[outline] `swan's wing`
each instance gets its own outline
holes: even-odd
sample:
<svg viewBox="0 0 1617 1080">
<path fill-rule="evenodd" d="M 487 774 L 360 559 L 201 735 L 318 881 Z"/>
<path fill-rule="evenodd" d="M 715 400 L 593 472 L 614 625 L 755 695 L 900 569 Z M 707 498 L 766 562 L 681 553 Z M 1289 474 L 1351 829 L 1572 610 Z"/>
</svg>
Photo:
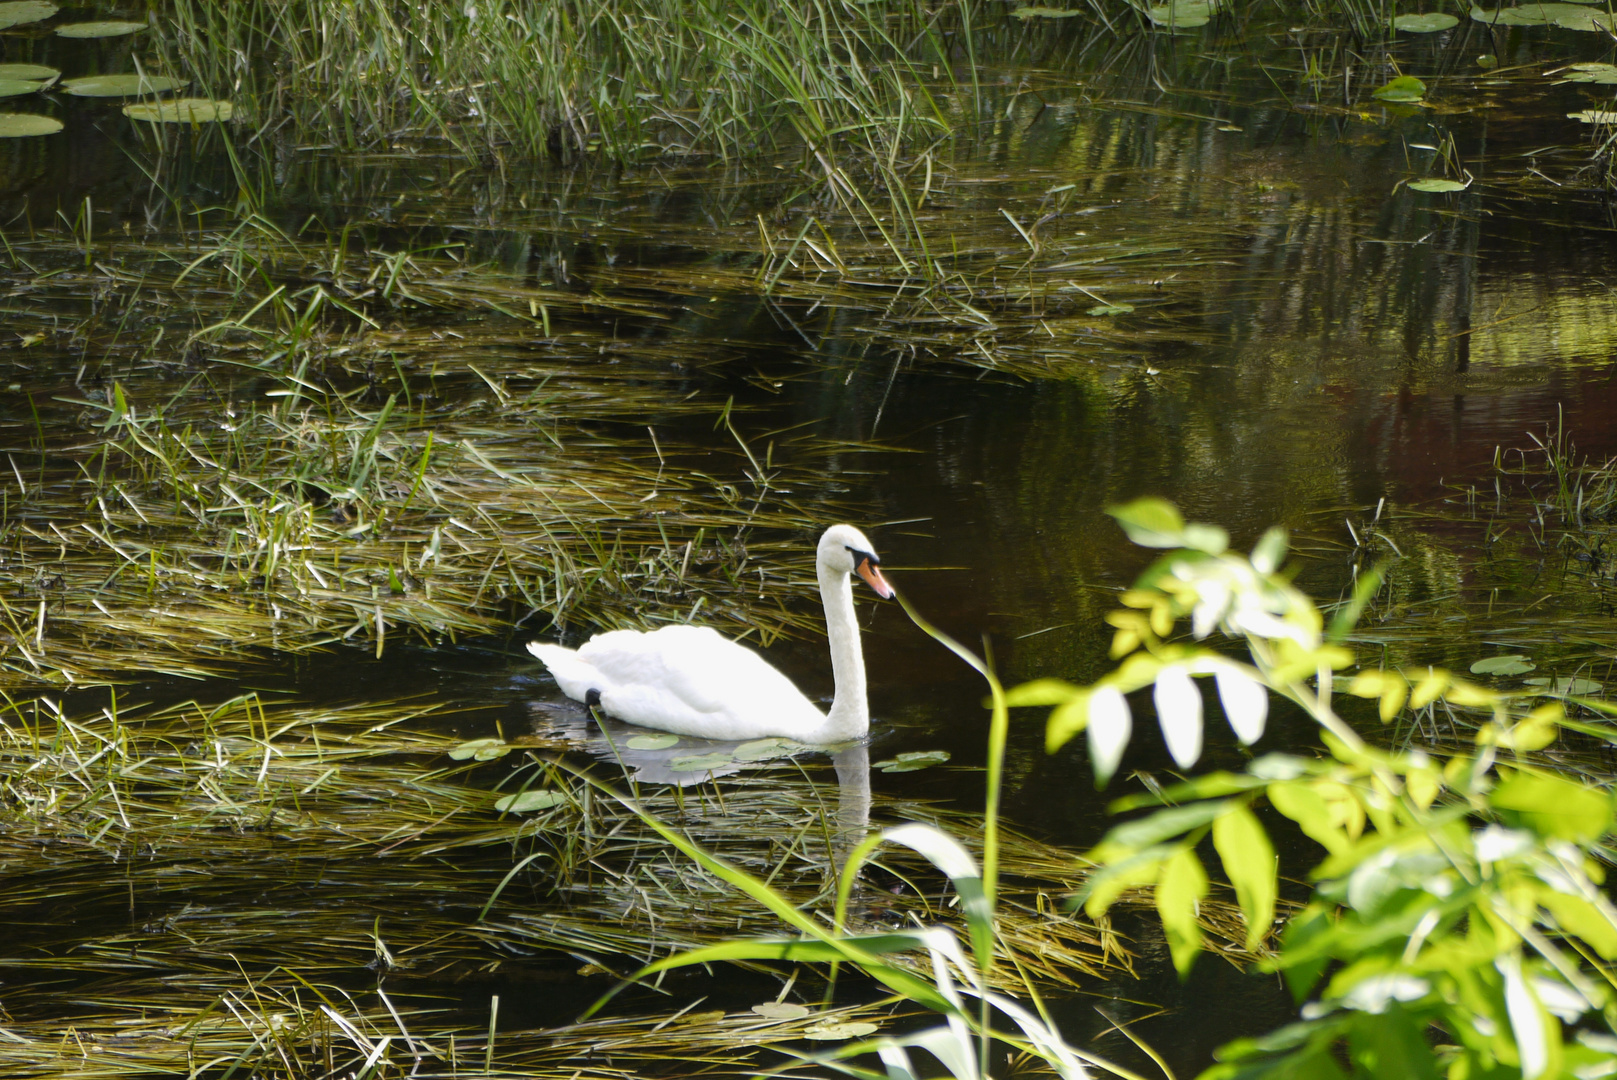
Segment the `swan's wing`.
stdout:
<svg viewBox="0 0 1617 1080">
<path fill-rule="evenodd" d="M 649 633 L 619 631 L 598 635 L 579 650 L 579 658 L 589 664 L 620 695 L 633 689 L 657 692 L 701 713 L 721 712 L 758 694 L 801 696 L 788 679 L 751 650 L 728 639 L 709 627 L 671 626 Z"/>
</svg>

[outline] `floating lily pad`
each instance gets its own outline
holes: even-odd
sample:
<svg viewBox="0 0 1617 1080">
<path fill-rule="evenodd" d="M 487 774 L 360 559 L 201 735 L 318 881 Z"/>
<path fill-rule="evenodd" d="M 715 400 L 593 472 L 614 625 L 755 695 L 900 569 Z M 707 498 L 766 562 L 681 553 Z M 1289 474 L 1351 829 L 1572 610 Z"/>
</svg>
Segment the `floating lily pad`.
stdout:
<svg viewBox="0 0 1617 1080">
<path fill-rule="evenodd" d="M 1502 8 L 1492 11 L 1476 7 L 1470 9 L 1470 17 L 1474 20 L 1500 26 L 1532 26 L 1553 24 L 1572 29 L 1595 29 L 1580 24 L 1588 22 L 1601 14 L 1578 4 L 1555 2 L 1547 2 Z"/>
<path fill-rule="evenodd" d="M 1596 681 L 1577 677 L 1563 677 L 1552 679 L 1540 677 L 1523 681 L 1529 685 L 1541 688 L 1546 692 L 1555 694 L 1583 696 L 1599 692 L 1602 688 L 1602 684 Z"/>
<path fill-rule="evenodd" d="M 38 21 L 51 17 L 59 10 L 57 5 L 43 0 L 14 0 L 14 2 L 0 3 L 0 30 Z"/>
<path fill-rule="evenodd" d="M 57 69 L 43 65 L 18 63 L 20 64 L 0 64 L 0 79 L 7 80 L 40 81 L 50 81 L 59 77 L 61 73 Z"/>
<path fill-rule="evenodd" d="M 62 122 L 53 118 L 34 114 L 18 114 L 0 113 L 0 138 L 12 138 L 36 136 L 56 133 L 63 129 Z"/>
<path fill-rule="evenodd" d="M 1422 81 L 1412 76 L 1400 76 L 1372 93 L 1372 97 L 1385 101 L 1399 103 L 1417 102 L 1423 98 L 1426 87 Z"/>
<path fill-rule="evenodd" d="M 499 738 L 484 738 L 463 743 L 448 752 L 452 760 L 468 760 L 473 759 L 481 761 L 493 760 L 509 752 L 513 748 Z"/>
<path fill-rule="evenodd" d="M 1611 85 L 1617 83 L 1617 65 L 1590 62 L 1575 64 L 1561 73 L 1562 81 Z"/>
<path fill-rule="evenodd" d="M 807 1029 L 803 1033 L 805 1039 L 820 1041 L 842 1041 L 866 1036 L 875 1033 L 878 1029 L 878 1025 L 867 1022 L 844 1022 L 822 1025 Z"/>
<path fill-rule="evenodd" d="M 529 790 L 518 794 L 504 797 L 496 801 L 495 808 L 501 812 L 522 813 L 552 808 L 567 801 L 566 795 L 560 792 L 549 790 Z"/>
<path fill-rule="evenodd" d="M 1088 309 L 1087 314 L 1091 316 L 1113 316 L 1131 313 L 1134 309 L 1133 305 L 1125 304 L 1102 304 Z"/>
<path fill-rule="evenodd" d="M 1178 29 L 1190 29 L 1206 25 L 1214 14 L 1215 5 L 1207 0 L 1171 0 L 1171 2 L 1153 6 L 1147 10 L 1146 15 L 1153 24 Z"/>
<path fill-rule="evenodd" d="M 669 748 L 678 744 L 680 740 L 677 735 L 665 733 L 636 735 L 628 739 L 625 744 L 628 748 L 638 750 L 660 750 Z"/>
<path fill-rule="evenodd" d="M 1469 671 L 1474 674 L 1508 676 L 1524 674 L 1535 670 L 1536 666 L 1527 657 L 1519 655 L 1501 655 L 1480 660 L 1470 665 Z"/>
<path fill-rule="evenodd" d="M 1579 122 L 1612 125 L 1617 125 L 1617 112 L 1597 110 L 1586 110 L 1581 112 L 1566 114 L 1568 118 L 1579 120 Z"/>
<path fill-rule="evenodd" d="M 12 97 L 39 92 L 46 86 L 43 82 L 0 78 L 0 98 Z"/>
<path fill-rule="evenodd" d="M 233 104 L 227 101 L 212 101 L 205 99 L 188 98 L 151 103 L 136 103 L 124 106 L 122 112 L 133 119 L 153 123 L 159 122 L 196 124 L 229 121 L 233 115 Z"/>
<path fill-rule="evenodd" d="M 67 80 L 60 84 L 62 91 L 76 96 L 93 97 L 117 97 L 161 93 L 185 86 L 186 80 L 163 76 L 149 75 L 123 74 L 84 77 Z"/>
<path fill-rule="evenodd" d="M 1414 191 L 1432 193 L 1441 193 L 1461 191 L 1470 186 L 1466 183 L 1452 180 L 1436 178 L 1427 178 L 1410 182 L 1405 186 Z"/>
<path fill-rule="evenodd" d="M 1564 29 L 1586 32 L 1601 32 L 1611 25 L 1611 17 L 1603 11 L 1582 11 L 1580 12 L 1556 15 L 1551 21 L 1554 26 Z"/>
<path fill-rule="evenodd" d="M 1397 16 L 1393 21 L 1393 26 L 1396 30 L 1413 33 L 1431 33 L 1450 29 L 1459 24 L 1459 19 L 1451 14 L 1443 13 L 1428 13 L 1426 14 L 1408 14 Z"/>
<path fill-rule="evenodd" d="M 733 759 L 739 762 L 751 762 L 768 760 L 774 758 L 786 756 L 804 749 L 804 745 L 786 738 L 766 738 L 741 744 L 734 752 Z"/>
<path fill-rule="evenodd" d="M 1080 9 L 1060 9 L 1042 6 L 1029 6 L 1013 10 L 1010 14 L 1023 19 L 1036 18 L 1068 18 L 1077 16 L 1083 13 Z"/>
<path fill-rule="evenodd" d="M 142 22 L 120 21 L 93 21 L 63 25 L 56 29 L 56 34 L 62 37 L 80 39 L 113 38 L 130 35 L 146 29 L 148 24 Z"/>
<path fill-rule="evenodd" d="M 946 762 L 950 759 L 950 754 L 945 750 L 901 753 L 892 759 L 875 763 L 874 767 L 886 773 L 898 773 L 915 771 Z"/>
<path fill-rule="evenodd" d="M 707 754 L 686 756 L 673 758 L 667 766 L 672 770 L 678 772 L 701 772 L 732 765 L 735 761 L 730 753 L 709 753 Z"/>
<path fill-rule="evenodd" d="M 1482 54 L 1475 58 L 1476 65 L 1485 70 L 1491 70 L 1497 67 L 1498 63 L 1497 57 L 1492 54 Z"/>
<path fill-rule="evenodd" d="M 751 1010 L 756 1014 L 769 1019 L 778 1020 L 792 1020 L 801 1019 L 810 1015 L 812 1010 L 802 1005 L 788 1002 L 770 1002 L 753 1006 Z"/>
</svg>

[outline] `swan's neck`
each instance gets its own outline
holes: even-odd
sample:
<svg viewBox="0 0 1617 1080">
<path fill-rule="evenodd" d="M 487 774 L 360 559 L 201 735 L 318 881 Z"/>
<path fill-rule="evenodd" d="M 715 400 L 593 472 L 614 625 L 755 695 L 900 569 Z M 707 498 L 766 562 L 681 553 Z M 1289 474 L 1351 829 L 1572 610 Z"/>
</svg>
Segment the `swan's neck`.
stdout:
<svg viewBox="0 0 1617 1080">
<path fill-rule="evenodd" d="M 833 742 L 861 738 L 868 732 L 869 718 L 864 667 L 850 575 L 830 569 L 822 564 L 817 570 L 827 626 L 835 687 L 833 701 L 826 720 L 822 741 Z"/>
</svg>

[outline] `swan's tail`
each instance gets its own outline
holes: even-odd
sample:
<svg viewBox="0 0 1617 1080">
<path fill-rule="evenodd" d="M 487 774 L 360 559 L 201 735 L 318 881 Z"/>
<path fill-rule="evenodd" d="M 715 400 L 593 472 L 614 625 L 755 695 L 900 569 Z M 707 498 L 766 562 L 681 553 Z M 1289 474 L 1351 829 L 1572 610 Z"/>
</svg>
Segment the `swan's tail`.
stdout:
<svg viewBox="0 0 1617 1080">
<path fill-rule="evenodd" d="M 597 674 L 591 666 L 579 658 L 576 651 L 562 646 L 531 641 L 527 646 L 527 650 L 543 662 L 565 694 L 573 699 L 583 701 L 590 690 L 600 690 Z"/>
</svg>

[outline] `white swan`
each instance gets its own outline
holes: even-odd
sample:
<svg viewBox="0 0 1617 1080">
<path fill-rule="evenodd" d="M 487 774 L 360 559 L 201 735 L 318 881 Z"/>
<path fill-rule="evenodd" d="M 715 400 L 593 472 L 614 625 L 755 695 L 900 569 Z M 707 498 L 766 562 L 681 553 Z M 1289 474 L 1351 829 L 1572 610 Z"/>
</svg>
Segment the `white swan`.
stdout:
<svg viewBox="0 0 1617 1080">
<path fill-rule="evenodd" d="M 894 595 L 878 569 L 879 561 L 865 536 L 850 525 L 833 525 L 818 543 L 817 571 L 829 637 L 835 692 L 829 713 L 822 713 L 788 678 L 753 651 L 708 627 L 670 626 L 647 633 L 625 629 L 596 635 L 577 650 L 533 641 L 526 647 L 547 666 L 564 693 L 625 721 L 678 734 L 720 740 L 783 737 L 810 744 L 831 744 L 864 737 L 869 724 L 865 674 L 849 574 L 857 572 L 883 599 Z"/>
</svg>

